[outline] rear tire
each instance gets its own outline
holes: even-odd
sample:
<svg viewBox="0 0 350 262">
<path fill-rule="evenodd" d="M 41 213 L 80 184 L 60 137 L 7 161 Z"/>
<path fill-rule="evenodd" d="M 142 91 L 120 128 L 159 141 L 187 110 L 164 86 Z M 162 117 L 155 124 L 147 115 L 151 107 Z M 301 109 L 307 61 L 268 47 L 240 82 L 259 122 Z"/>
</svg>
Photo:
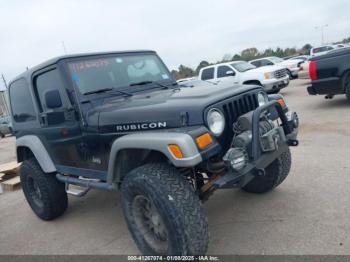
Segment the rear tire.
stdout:
<svg viewBox="0 0 350 262">
<path fill-rule="evenodd" d="M 179 173 L 177 169 L 167 164 L 161 163 L 145 165 L 135 169 L 128 174 L 123 181 L 121 190 L 124 215 L 129 229 L 138 247 L 143 254 L 152 255 L 200 255 L 206 253 L 208 245 L 208 227 L 202 204 L 188 181 Z"/>
<path fill-rule="evenodd" d="M 291 154 L 289 150 L 281 154 L 280 157 L 273 161 L 270 165 L 265 168 L 265 174 L 261 176 L 256 176 L 255 178 L 242 188 L 244 191 L 252 193 L 265 193 L 275 188 L 283 182 L 288 175 L 291 167 Z"/>
<path fill-rule="evenodd" d="M 21 183 L 24 194 L 30 206 L 36 215 L 40 218 L 44 220 L 51 220 L 56 218 L 63 214 L 67 208 L 68 202 L 67 193 L 66 193 L 64 184 L 57 180 L 54 174 L 50 173 L 48 174 L 43 172 L 37 161 L 33 158 L 26 160 L 22 163 L 20 174 Z"/>
</svg>

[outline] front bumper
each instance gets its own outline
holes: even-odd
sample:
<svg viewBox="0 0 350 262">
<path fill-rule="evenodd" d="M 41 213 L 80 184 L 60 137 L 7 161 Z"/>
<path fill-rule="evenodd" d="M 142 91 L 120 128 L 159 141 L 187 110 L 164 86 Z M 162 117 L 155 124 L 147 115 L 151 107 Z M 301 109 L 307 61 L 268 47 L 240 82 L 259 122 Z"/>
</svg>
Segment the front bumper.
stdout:
<svg viewBox="0 0 350 262">
<path fill-rule="evenodd" d="M 299 67 L 294 67 L 296 68 L 292 67 L 294 68 L 288 68 L 288 69 L 291 73 L 293 77 L 297 77 L 299 73 L 300 69 Z"/>
<path fill-rule="evenodd" d="M 262 85 L 264 86 L 264 90 L 267 92 L 276 91 L 286 87 L 289 85 L 289 77 L 287 76 L 280 79 L 272 79 L 263 81 Z"/>
<path fill-rule="evenodd" d="M 242 170 L 237 171 L 229 166 L 226 174 L 222 176 L 213 183 L 213 189 L 223 188 L 240 187 L 249 182 L 258 172 L 252 172 L 255 171 L 260 171 L 264 169 L 282 154 L 288 150 L 289 146 L 297 146 L 298 144 L 297 138 L 298 130 L 298 126 L 295 122 L 296 113 L 289 114 L 291 116 L 285 114 L 282 108 L 277 101 L 272 101 L 256 109 L 252 114 L 252 127 L 251 131 L 252 137 L 250 148 L 246 151 L 249 151 L 249 155 L 248 162 Z M 260 123 L 261 115 L 268 110 L 276 110 L 280 119 L 282 124 L 273 128 L 266 135 L 271 137 L 274 150 L 266 152 L 267 151 L 262 150 L 261 141 L 265 135 L 260 136 Z"/>
</svg>

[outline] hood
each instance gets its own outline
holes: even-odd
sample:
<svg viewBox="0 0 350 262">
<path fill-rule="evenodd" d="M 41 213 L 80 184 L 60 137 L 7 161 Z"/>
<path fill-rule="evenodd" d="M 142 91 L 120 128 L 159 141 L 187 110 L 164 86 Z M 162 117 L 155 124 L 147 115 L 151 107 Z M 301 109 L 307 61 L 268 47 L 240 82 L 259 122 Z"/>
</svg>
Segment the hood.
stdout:
<svg viewBox="0 0 350 262">
<path fill-rule="evenodd" d="M 244 73 L 249 73 L 253 74 L 258 73 L 268 73 L 283 69 L 285 68 L 284 66 L 280 65 L 271 65 L 267 66 L 264 66 L 249 70 L 250 71 L 248 71 Z"/>
<path fill-rule="evenodd" d="M 279 63 L 279 65 L 283 65 L 287 67 L 297 67 L 297 65 L 301 62 L 303 62 L 303 60 L 299 59 L 292 59 L 290 60 L 284 60 L 283 62 Z"/>
<path fill-rule="evenodd" d="M 135 94 L 130 97 L 110 97 L 105 99 L 97 106 L 87 112 L 87 119 L 89 127 L 98 127 L 103 132 L 129 131 L 138 130 L 166 128 L 174 128 L 186 125 L 191 126 L 203 124 L 203 113 L 205 108 L 217 102 L 239 94 L 259 88 L 254 86 L 236 86 L 220 84 L 215 85 L 204 81 L 194 81 L 193 86 L 162 90 L 157 88 L 139 93 Z"/>
</svg>

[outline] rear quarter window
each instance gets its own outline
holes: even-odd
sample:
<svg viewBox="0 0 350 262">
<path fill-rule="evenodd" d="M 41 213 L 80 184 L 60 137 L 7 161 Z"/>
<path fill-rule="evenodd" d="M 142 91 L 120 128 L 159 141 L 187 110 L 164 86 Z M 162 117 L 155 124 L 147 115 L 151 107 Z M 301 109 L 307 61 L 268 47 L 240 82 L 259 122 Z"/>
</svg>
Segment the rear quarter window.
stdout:
<svg viewBox="0 0 350 262">
<path fill-rule="evenodd" d="M 9 88 L 9 94 L 12 114 L 15 121 L 20 122 L 32 121 L 36 119 L 34 106 L 33 103 L 27 82 L 23 79 L 19 79 L 12 83 Z"/>
<path fill-rule="evenodd" d="M 214 67 L 211 68 L 203 69 L 201 76 L 201 80 L 209 80 L 214 78 Z"/>
</svg>

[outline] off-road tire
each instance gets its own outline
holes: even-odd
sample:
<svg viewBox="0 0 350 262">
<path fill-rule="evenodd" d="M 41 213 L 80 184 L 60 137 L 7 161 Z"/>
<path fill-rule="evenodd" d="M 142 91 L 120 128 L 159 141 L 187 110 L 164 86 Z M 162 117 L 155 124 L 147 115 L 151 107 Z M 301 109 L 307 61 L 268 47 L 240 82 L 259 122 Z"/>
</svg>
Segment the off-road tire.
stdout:
<svg viewBox="0 0 350 262">
<path fill-rule="evenodd" d="M 346 97 L 348 102 L 350 102 L 350 73 L 347 73 L 349 74 L 345 77 L 344 82 L 344 86 Z"/>
<path fill-rule="evenodd" d="M 291 154 L 289 149 L 280 155 L 280 157 L 273 161 L 270 165 L 265 168 L 265 174 L 260 176 L 256 176 L 255 178 L 242 188 L 245 191 L 252 193 L 265 193 L 272 190 L 283 182 L 288 175 L 290 170 L 291 164 Z"/>
<path fill-rule="evenodd" d="M 205 254 L 207 250 L 209 237 L 207 220 L 201 202 L 188 181 L 180 174 L 176 168 L 164 163 L 153 163 L 139 167 L 127 174 L 122 183 L 121 190 L 123 211 L 129 229 L 138 247 L 143 254 L 152 255 L 194 255 Z M 151 248 L 139 230 L 135 222 L 135 216 L 132 204 L 136 196 L 142 195 L 152 201 L 162 220 L 168 233 L 167 251 L 162 254 Z"/>
<path fill-rule="evenodd" d="M 56 218 L 63 214 L 67 208 L 68 204 L 68 200 L 67 195 L 64 184 L 56 179 L 55 174 L 51 173 L 44 173 L 38 163 L 34 158 L 31 158 L 22 162 L 20 174 L 21 184 L 24 194 L 30 206 L 36 215 L 40 218 L 44 220 L 51 220 Z M 35 199 L 35 195 L 37 194 L 34 189 L 33 183 L 35 183 L 40 192 L 40 199 Z"/>
</svg>

